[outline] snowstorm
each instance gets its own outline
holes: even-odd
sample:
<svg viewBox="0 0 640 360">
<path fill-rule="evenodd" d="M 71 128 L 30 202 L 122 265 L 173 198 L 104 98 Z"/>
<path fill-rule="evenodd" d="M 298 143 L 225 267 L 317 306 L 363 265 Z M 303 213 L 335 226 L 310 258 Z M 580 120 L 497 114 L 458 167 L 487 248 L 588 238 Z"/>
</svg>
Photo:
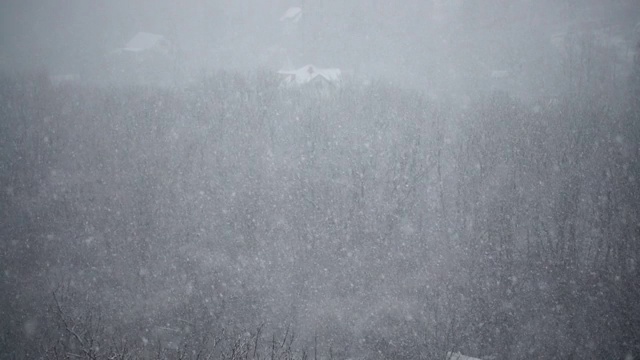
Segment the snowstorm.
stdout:
<svg viewBox="0 0 640 360">
<path fill-rule="evenodd" d="M 640 3 L 636 0 L 8 0 L 0 1 L 0 359 L 384 360 L 640 359 Z"/>
</svg>

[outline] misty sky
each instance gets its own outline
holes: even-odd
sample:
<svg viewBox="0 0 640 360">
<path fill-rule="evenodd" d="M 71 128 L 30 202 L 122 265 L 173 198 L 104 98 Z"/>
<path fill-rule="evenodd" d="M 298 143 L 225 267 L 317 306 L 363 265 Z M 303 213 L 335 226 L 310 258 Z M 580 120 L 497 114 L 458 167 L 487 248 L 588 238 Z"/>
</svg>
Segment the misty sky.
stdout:
<svg viewBox="0 0 640 360">
<path fill-rule="evenodd" d="M 505 71 L 514 76 L 521 89 L 511 89 L 516 93 L 537 91 L 546 92 L 555 85 L 546 83 L 556 77 L 562 62 L 562 54 L 552 39 L 574 29 L 607 32 L 607 42 L 621 44 L 624 49 L 633 49 L 633 37 L 638 19 L 638 5 L 632 0 L 604 1 L 524 1 L 433 0 L 429 1 L 266 1 L 190 0 L 177 2 L 168 0 L 58 1 L 29 0 L 23 1 L 10 0 L 0 3 L 0 68 L 5 71 L 29 71 L 46 69 L 50 74 L 99 73 L 108 54 L 124 44 L 140 30 L 164 35 L 176 44 L 180 52 L 180 63 L 193 74 L 206 70 L 298 67 L 311 63 L 324 67 L 333 67 L 362 76 L 389 79 L 402 85 L 453 92 L 461 88 L 468 89 L 490 77 L 493 71 Z M 296 24 L 280 21 L 281 15 L 292 5 L 303 8 L 303 18 Z M 631 57 L 627 55 L 624 65 L 629 66 Z"/>
<path fill-rule="evenodd" d="M 233 354 L 290 359 L 294 331 L 301 360 L 317 350 L 333 359 L 450 359 L 450 350 L 487 359 L 631 359 L 640 353 L 640 183 L 640 0 L 0 0 L 0 241 L 0 358 L 123 358 L 131 345 L 130 358 L 183 358 Z M 158 46 L 132 45 L 131 39 L 151 39 Z M 300 18 L 282 16 L 293 8 Z"/>
</svg>

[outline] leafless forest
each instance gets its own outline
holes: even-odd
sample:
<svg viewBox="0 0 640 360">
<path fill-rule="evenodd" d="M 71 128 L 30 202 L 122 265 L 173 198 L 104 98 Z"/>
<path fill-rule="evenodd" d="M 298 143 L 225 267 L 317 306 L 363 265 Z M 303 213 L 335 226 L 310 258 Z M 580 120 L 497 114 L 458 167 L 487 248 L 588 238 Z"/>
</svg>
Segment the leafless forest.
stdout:
<svg viewBox="0 0 640 360">
<path fill-rule="evenodd" d="M 507 91 L 489 89 L 460 100 L 383 79 L 363 82 L 355 78 L 330 87 L 284 87 L 273 70 L 216 71 L 177 86 L 70 81 L 57 84 L 46 70 L 0 76 L 0 359 L 448 359 L 463 360 L 453 353 L 487 359 L 638 359 L 640 348 L 640 42 L 631 68 L 621 75 L 593 38 L 581 37 L 568 49 L 561 91 L 522 99 Z"/>
</svg>

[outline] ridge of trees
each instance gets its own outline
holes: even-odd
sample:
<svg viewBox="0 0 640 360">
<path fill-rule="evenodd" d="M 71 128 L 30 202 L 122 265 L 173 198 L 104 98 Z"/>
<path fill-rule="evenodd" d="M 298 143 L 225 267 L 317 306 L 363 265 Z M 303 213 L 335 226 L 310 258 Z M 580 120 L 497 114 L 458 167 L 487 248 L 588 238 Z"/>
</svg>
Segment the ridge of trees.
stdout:
<svg viewBox="0 0 640 360">
<path fill-rule="evenodd" d="M 136 357 L 199 358 L 304 358 L 317 357 L 319 347 L 334 358 L 444 358 L 449 351 L 509 358 L 621 358 L 640 354 L 639 134 L 640 62 L 636 60 L 626 101 L 582 94 L 529 106 L 500 93 L 479 99 L 463 110 L 430 101 L 419 94 L 380 84 L 363 87 L 348 85 L 329 96 L 281 90 L 269 75 L 245 76 L 222 72 L 186 89 L 99 88 L 74 84 L 54 87 L 43 77 L 0 80 L 0 169 L 1 235 L 0 347 L 3 358 L 85 358 Z M 268 332 L 275 334 L 271 342 L 260 340 Z"/>
</svg>

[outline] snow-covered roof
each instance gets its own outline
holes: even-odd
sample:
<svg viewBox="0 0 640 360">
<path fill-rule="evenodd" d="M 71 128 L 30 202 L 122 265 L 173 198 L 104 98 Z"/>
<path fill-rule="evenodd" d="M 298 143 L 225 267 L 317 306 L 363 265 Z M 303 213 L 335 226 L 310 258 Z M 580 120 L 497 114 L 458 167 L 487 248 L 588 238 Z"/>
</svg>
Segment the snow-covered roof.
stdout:
<svg viewBox="0 0 640 360">
<path fill-rule="evenodd" d="M 139 32 L 132 38 L 128 41 L 124 48 L 120 49 L 123 51 L 138 52 L 155 49 L 161 49 L 165 50 L 168 45 L 168 41 L 164 36 L 156 34 L 145 32 Z"/>
<path fill-rule="evenodd" d="M 481 359 L 463 355 L 461 353 L 457 352 L 451 353 L 453 352 L 449 352 L 448 354 L 447 352 L 447 359 L 452 360 L 481 360 Z"/>
<path fill-rule="evenodd" d="M 331 83 L 336 83 L 340 81 L 341 73 L 340 69 L 334 68 L 318 68 L 311 64 L 309 64 L 295 70 L 280 70 L 278 73 L 285 76 L 285 84 L 291 84 L 302 85 L 320 79 L 326 80 Z"/>
<path fill-rule="evenodd" d="M 294 23 L 299 21 L 302 15 L 302 9 L 299 7 L 290 7 L 290 8 L 286 10 L 284 14 L 280 17 L 280 21 L 289 21 L 294 22 Z"/>
</svg>

